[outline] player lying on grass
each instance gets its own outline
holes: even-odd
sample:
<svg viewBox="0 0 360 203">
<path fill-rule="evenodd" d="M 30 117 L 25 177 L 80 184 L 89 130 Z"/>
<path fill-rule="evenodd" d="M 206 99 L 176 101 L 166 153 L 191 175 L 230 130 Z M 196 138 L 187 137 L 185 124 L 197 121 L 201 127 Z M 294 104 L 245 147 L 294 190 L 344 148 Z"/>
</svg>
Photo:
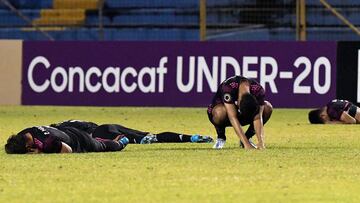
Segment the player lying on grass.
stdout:
<svg viewBox="0 0 360 203">
<path fill-rule="evenodd" d="M 32 153 L 43 152 L 47 153 L 68 152 L 94 152 L 115 151 L 119 151 L 125 147 L 129 143 L 147 144 L 159 142 L 195 142 L 199 143 L 206 142 L 213 142 L 212 138 L 208 136 L 194 135 L 188 135 L 170 132 L 165 132 L 157 134 L 153 134 L 132 129 L 116 124 L 108 124 L 100 125 L 90 122 L 75 120 L 70 120 L 59 123 L 46 126 L 28 128 L 15 135 L 11 136 L 8 140 L 5 149 L 7 153 Z M 120 145 L 121 149 L 116 146 Z"/>
<path fill-rule="evenodd" d="M 342 100 L 336 99 L 331 101 L 327 104 L 327 105 L 321 108 L 313 110 L 309 112 L 308 116 L 310 123 L 315 124 L 356 124 L 360 123 L 360 110 L 357 106 L 346 100 Z"/>
<path fill-rule="evenodd" d="M 27 128 L 15 135 L 13 135 L 7 140 L 7 144 L 5 146 L 5 151 L 10 154 L 42 153 L 72 153 L 93 152 L 97 152 L 120 151 L 125 148 L 129 141 L 125 136 L 119 136 L 113 140 L 110 139 L 94 138 L 86 131 L 72 126 L 62 126 L 57 128 L 48 126 L 39 126 Z"/>
<path fill-rule="evenodd" d="M 50 125 L 56 128 L 69 126 L 84 130 L 89 133 L 94 137 L 106 139 L 116 139 L 120 135 L 124 135 L 129 139 L 129 143 L 134 144 L 140 144 L 163 143 L 181 143 L 185 142 L 202 143 L 206 143 L 214 141 L 210 136 L 190 135 L 172 132 L 163 132 L 155 134 L 149 132 L 145 132 L 133 129 L 117 124 L 108 124 L 98 125 L 92 122 L 83 121 L 75 120 L 70 120 L 55 124 Z"/>
<path fill-rule="evenodd" d="M 220 149 L 224 147 L 226 141 L 225 128 L 229 126 L 232 126 L 240 140 L 240 146 L 249 149 L 256 148 L 261 149 L 265 148 L 263 125 L 269 120 L 272 113 L 272 106 L 269 102 L 264 100 L 265 96 L 265 92 L 262 86 L 254 80 L 239 76 L 233 76 L 221 83 L 207 111 L 209 119 L 215 127 L 217 134 L 217 139 L 213 148 Z M 250 139 L 255 133 L 258 141 L 257 145 L 253 144 Z M 245 133 L 241 127 L 245 125 L 250 125 Z"/>
</svg>

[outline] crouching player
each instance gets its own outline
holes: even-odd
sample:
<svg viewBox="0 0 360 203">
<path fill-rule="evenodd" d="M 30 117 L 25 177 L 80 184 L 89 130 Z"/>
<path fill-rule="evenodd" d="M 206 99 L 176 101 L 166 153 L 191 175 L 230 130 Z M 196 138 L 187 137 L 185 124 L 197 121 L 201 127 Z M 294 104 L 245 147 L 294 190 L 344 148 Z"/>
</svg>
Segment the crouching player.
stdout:
<svg viewBox="0 0 360 203">
<path fill-rule="evenodd" d="M 120 151 L 125 148 L 129 141 L 125 136 L 118 136 L 115 140 L 99 138 L 93 138 L 90 133 L 85 130 L 70 126 L 64 126 L 57 128 L 46 126 L 39 126 L 27 128 L 15 135 L 13 135 L 7 140 L 7 144 L 5 146 L 5 151 L 10 154 L 42 153 L 71 153 L 94 152 L 101 152 Z"/>
<path fill-rule="evenodd" d="M 208 107 L 207 112 L 209 119 L 216 129 L 217 135 L 217 139 L 213 148 L 220 149 L 224 147 L 226 141 L 225 128 L 229 126 L 232 126 L 236 134 L 240 140 L 240 146 L 246 149 L 250 149 L 254 148 L 263 149 L 265 148 L 264 133 L 263 125 L 269 120 L 272 113 L 272 106 L 269 102 L 264 100 L 265 96 L 265 92 L 262 86 L 254 80 L 239 76 L 233 76 L 221 83 L 211 103 Z M 258 141 L 257 145 L 253 144 L 250 139 L 255 133 Z M 250 125 L 245 133 L 241 127 L 245 125 Z"/>
<path fill-rule="evenodd" d="M 308 115 L 309 121 L 310 123 L 315 124 L 359 124 L 360 122 L 360 108 L 350 102 L 346 100 L 343 100 L 335 99 L 331 101 L 327 104 L 327 105 L 321 108 L 310 111 Z"/>
</svg>

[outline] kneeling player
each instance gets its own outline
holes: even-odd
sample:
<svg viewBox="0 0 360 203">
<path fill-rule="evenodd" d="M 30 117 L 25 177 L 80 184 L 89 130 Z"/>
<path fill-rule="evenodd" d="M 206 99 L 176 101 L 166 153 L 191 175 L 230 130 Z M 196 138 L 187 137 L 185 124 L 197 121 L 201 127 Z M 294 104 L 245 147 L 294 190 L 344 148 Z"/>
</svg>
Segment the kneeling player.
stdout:
<svg viewBox="0 0 360 203">
<path fill-rule="evenodd" d="M 261 149 L 265 148 L 263 125 L 269 120 L 272 113 L 272 105 L 268 102 L 264 100 L 265 96 L 265 92 L 262 86 L 254 80 L 239 76 L 233 76 L 222 82 L 218 88 L 217 92 L 213 98 L 212 102 L 208 107 L 207 113 L 210 121 L 215 127 L 218 138 L 213 148 L 220 149 L 224 147 L 226 141 L 225 128 L 229 126 L 232 126 L 240 140 L 240 146 L 249 149 L 256 148 Z M 251 142 L 250 139 L 256 133 L 258 144 L 256 145 Z M 246 125 L 250 124 L 250 125 L 245 134 L 241 127 Z"/>
<path fill-rule="evenodd" d="M 360 108 L 350 102 L 346 100 L 340 100 L 336 99 L 331 101 L 327 104 L 327 105 L 321 108 L 310 111 L 308 115 L 309 121 L 310 123 L 315 124 L 356 124 L 360 123 Z"/>
<path fill-rule="evenodd" d="M 71 153 L 75 152 L 79 153 L 86 152 L 99 152 L 120 151 L 125 148 L 129 141 L 128 138 L 119 136 L 113 140 L 112 139 L 94 138 L 85 130 L 69 126 L 63 126 L 56 128 L 48 126 L 38 126 L 25 129 L 15 135 L 13 135 L 7 140 L 7 144 L 5 146 L 5 151 L 10 154 L 40 153 Z"/>
</svg>

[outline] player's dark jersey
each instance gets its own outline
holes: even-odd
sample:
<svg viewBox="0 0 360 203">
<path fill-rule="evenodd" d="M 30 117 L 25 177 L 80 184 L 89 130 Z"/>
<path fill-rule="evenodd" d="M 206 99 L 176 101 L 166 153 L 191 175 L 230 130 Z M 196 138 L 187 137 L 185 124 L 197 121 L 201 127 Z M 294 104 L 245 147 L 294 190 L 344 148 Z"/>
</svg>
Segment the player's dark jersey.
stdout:
<svg viewBox="0 0 360 203">
<path fill-rule="evenodd" d="M 340 120 L 340 118 L 342 114 L 344 111 L 347 112 L 353 104 L 350 102 L 346 100 L 340 100 L 336 99 L 331 101 L 327 104 L 327 113 L 330 119 L 333 120 Z"/>
<path fill-rule="evenodd" d="M 220 84 L 216 93 L 212 101 L 212 106 L 214 106 L 220 103 L 232 103 L 236 104 L 238 100 L 239 92 L 239 87 L 241 83 L 245 82 L 249 82 L 250 86 L 250 94 L 252 94 L 257 100 L 260 105 L 264 105 L 265 92 L 263 88 L 259 83 L 252 79 L 248 79 L 244 77 L 240 76 L 234 76 L 229 78 Z"/>
<path fill-rule="evenodd" d="M 60 152 L 62 146 L 61 142 L 67 143 L 70 147 L 74 146 L 74 141 L 70 136 L 65 133 L 64 132 L 52 127 L 46 126 L 35 126 L 37 127 L 33 127 L 25 129 L 18 134 L 22 134 L 29 133 L 32 135 L 35 147 L 42 151 L 46 153 L 56 153 Z"/>
<path fill-rule="evenodd" d="M 58 128 L 69 127 L 73 127 L 82 131 L 84 131 L 90 134 L 94 132 L 94 131 L 98 126 L 98 125 L 92 122 L 77 120 L 68 120 L 58 123 L 49 125 L 52 127 Z"/>
<path fill-rule="evenodd" d="M 73 152 L 81 153 L 82 152 L 99 152 L 114 151 L 118 151 L 122 150 L 124 146 L 120 145 L 118 142 L 111 140 L 98 138 L 92 138 L 90 133 L 72 126 L 66 125 L 58 125 L 57 127 L 43 126 L 39 126 L 25 129 L 18 134 L 24 134 L 28 132 L 33 136 L 34 144 L 36 148 L 45 153 L 60 153 L 62 146 L 62 141 L 71 147 Z"/>
</svg>

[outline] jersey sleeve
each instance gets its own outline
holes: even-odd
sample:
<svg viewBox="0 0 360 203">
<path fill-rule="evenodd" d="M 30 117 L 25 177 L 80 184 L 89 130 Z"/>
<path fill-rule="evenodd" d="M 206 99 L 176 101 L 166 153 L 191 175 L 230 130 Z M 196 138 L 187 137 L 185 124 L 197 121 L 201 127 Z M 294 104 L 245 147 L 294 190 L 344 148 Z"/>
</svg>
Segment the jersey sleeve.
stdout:
<svg viewBox="0 0 360 203">
<path fill-rule="evenodd" d="M 327 104 L 327 111 L 328 115 L 331 120 L 340 120 L 340 118 L 342 114 L 344 111 L 344 104 L 338 100 L 333 100 L 333 101 Z"/>
<path fill-rule="evenodd" d="M 259 104 L 260 105 L 264 105 L 265 103 L 265 92 L 264 88 L 261 87 L 263 86 L 256 84 L 250 86 L 250 90 L 251 94 L 255 97 Z"/>
<path fill-rule="evenodd" d="M 43 144 L 43 152 L 46 153 L 60 153 L 61 151 L 62 145 L 61 141 L 57 137 L 49 135 L 45 140 Z"/>
<path fill-rule="evenodd" d="M 236 99 L 237 101 L 236 95 L 234 90 L 230 85 L 224 84 L 221 90 L 221 98 L 223 103 L 227 103 L 231 104 L 235 103 Z"/>
</svg>

